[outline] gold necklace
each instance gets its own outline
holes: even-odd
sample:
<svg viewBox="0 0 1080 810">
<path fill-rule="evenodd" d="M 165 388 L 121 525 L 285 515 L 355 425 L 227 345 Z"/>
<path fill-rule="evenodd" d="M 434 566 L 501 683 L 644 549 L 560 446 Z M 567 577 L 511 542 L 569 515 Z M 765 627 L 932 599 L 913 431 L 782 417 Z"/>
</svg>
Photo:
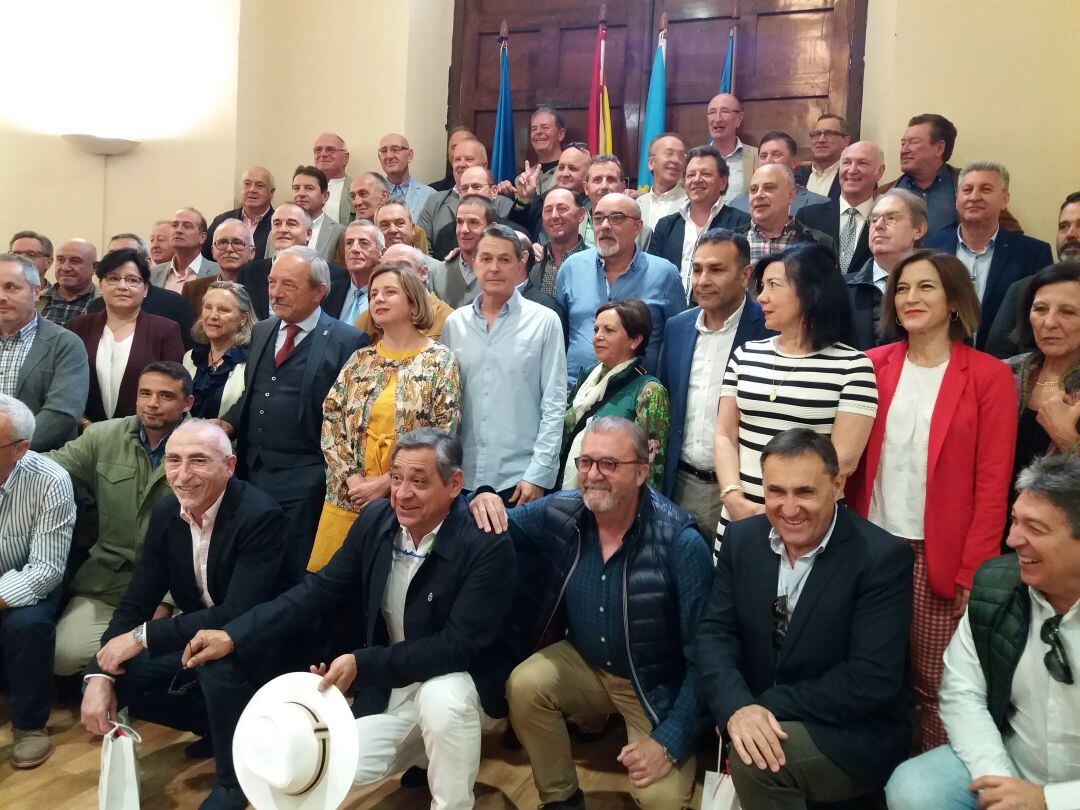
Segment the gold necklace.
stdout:
<svg viewBox="0 0 1080 810">
<path fill-rule="evenodd" d="M 794 371 L 797 370 L 805 356 L 800 357 L 792 368 L 791 367 L 778 383 L 775 378 L 775 361 L 777 354 L 774 354 L 772 361 L 772 369 L 771 373 L 772 389 L 769 395 L 770 402 L 774 402 L 777 399 L 779 387 L 784 384 Z"/>
<path fill-rule="evenodd" d="M 1034 382 L 1036 386 L 1042 387 L 1057 388 L 1059 385 L 1059 381 L 1055 379 L 1043 382 L 1036 378 Z"/>
</svg>

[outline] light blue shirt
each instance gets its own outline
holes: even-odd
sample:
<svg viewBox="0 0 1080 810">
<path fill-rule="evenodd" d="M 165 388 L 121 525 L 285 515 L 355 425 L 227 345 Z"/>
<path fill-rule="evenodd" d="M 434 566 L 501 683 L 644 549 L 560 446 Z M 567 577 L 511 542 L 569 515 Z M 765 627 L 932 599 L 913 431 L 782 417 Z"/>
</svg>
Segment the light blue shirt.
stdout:
<svg viewBox="0 0 1080 810">
<path fill-rule="evenodd" d="M 427 200 L 434 192 L 434 188 L 415 180 L 411 175 L 405 182 L 397 185 L 390 183 L 389 199 L 404 202 L 413 221 L 416 222 Z"/>
<path fill-rule="evenodd" d="M 567 314 L 569 327 L 569 345 L 567 351 L 568 390 L 575 383 L 580 369 L 596 364 L 592 340 L 596 310 L 602 304 L 609 301 L 639 298 L 648 305 L 652 318 L 652 330 L 645 356 L 645 368 L 655 375 L 666 321 L 687 308 L 687 300 L 677 268 L 665 259 L 637 250 L 628 270 L 609 285 L 604 272 L 604 263 L 595 249 L 586 249 L 566 258 L 557 277 L 555 298 Z"/>
<path fill-rule="evenodd" d="M 779 557 L 779 570 L 777 586 L 777 596 L 786 596 L 786 606 L 789 620 L 792 615 L 801 592 L 816 560 L 825 549 L 835 528 L 838 510 L 835 506 L 831 524 L 818 546 L 795 561 L 794 567 L 790 564 L 784 542 L 775 528 L 770 529 L 769 540 L 771 548 Z"/>
<path fill-rule="evenodd" d="M 517 485 L 522 479 L 548 490 L 556 484 L 566 403 L 566 359 L 561 322 L 554 311 L 528 300 L 515 290 L 490 330 L 481 309 L 483 292 L 470 304 L 455 310 L 447 319 L 440 338 L 457 358 L 463 394 L 460 434 L 464 451 L 464 486 L 470 490 L 487 484 L 499 492 Z"/>
<path fill-rule="evenodd" d="M 350 286 L 345 299 L 340 315 L 340 320 L 351 325 L 352 325 L 359 316 L 369 308 L 369 303 L 367 289 L 356 287 L 354 283 L 350 282 Z"/>
<path fill-rule="evenodd" d="M 980 301 L 982 301 L 984 294 L 993 257 L 999 230 L 996 230 L 986 243 L 982 251 L 975 252 L 965 241 L 959 227 L 957 227 L 957 244 L 956 255 L 968 270 Z"/>
<path fill-rule="evenodd" d="M 789 208 L 789 215 L 793 216 L 801 209 L 807 206 L 827 203 L 830 201 L 828 197 L 812 192 L 801 186 L 796 186 L 796 195 Z M 731 207 L 749 214 L 749 208 L 748 195 L 745 191 L 727 203 Z"/>
</svg>

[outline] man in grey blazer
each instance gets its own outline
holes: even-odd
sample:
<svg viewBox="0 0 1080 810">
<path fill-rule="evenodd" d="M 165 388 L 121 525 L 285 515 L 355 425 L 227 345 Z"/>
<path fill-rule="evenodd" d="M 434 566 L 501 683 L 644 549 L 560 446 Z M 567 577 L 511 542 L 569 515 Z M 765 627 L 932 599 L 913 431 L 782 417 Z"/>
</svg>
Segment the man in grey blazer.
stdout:
<svg viewBox="0 0 1080 810">
<path fill-rule="evenodd" d="M 16 397 L 33 412 L 36 422 L 30 449 L 40 452 L 56 449 L 75 436 L 78 422 L 84 411 L 89 383 L 89 370 L 87 356 L 81 340 L 76 335 L 38 315 L 36 305 L 41 283 L 39 271 L 28 259 L 12 253 L 0 254 L 0 392 Z"/>
<path fill-rule="evenodd" d="M 321 170 L 312 166 L 300 166 L 295 170 L 292 182 L 292 201 L 310 216 L 312 232 L 308 246 L 316 250 L 322 258 L 328 262 L 333 261 L 343 234 L 346 228 L 326 212 L 325 206 L 329 198 L 328 180 Z"/>
<path fill-rule="evenodd" d="M 467 196 L 470 192 L 461 188 L 461 178 L 466 169 L 475 166 L 489 168 L 487 151 L 483 144 L 476 140 L 472 139 L 459 142 L 454 152 L 452 167 L 455 184 L 454 188 L 432 194 L 425 204 L 417 220 L 417 224 L 426 231 L 430 248 L 433 247 L 436 237 L 443 228 L 455 222 L 458 204 L 463 196 Z M 499 217 L 505 217 L 513 206 L 513 202 L 509 197 L 497 196 L 495 200 L 496 212 Z"/>
<path fill-rule="evenodd" d="M 326 207 L 328 215 L 343 226 L 347 226 L 354 218 L 349 192 L 352 178 L 345 173 L 351 155 L 342 137 L 334 133 L 323 133 L 316 140 L 313 146 L 313 165 L 324 173 L 328 182 L 327 189 L 329 196 Z"/>
<path fill-rule="evenodd" d="M 186 207 L 176 211 L 170 221 L 170 244 L 174 250 L 174 257 L 168 262 L 155 265 L 150 269 L 150 280 L 152 285 L 180 293 L 185 283 L 194 279 L 216 274 L 220 271 L 216 262 L 202 257 L 201 249 L 207 234 L 207 223 L 205 217 L 196 208 Z"/>
</svg>

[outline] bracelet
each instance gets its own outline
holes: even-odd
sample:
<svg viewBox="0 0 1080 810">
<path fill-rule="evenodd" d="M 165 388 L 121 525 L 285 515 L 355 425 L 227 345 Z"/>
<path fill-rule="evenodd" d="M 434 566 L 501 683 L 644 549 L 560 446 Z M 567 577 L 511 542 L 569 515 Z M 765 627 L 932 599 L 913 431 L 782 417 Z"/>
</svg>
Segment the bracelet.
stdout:
<svg viewBox="0 0 1080 810">
<path fill-rule="evenodd" d="M 725 498 L 727 494 L 736 491 L 742 491 L 742 487 L 741 484 L 733 484 L 723 487 L 720 491 L 720 497 L 721 501 Z"/>
</svg>

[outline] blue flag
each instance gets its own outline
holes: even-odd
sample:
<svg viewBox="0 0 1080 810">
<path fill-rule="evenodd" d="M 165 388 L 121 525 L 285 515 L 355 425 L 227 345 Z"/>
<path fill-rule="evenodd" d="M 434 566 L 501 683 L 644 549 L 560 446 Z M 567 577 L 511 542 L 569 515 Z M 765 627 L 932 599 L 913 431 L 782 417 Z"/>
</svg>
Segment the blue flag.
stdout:
<svg viewBox="0 0 1080 810">
<path fill-rule="evenodd" d="M 516 174 L 516 156 L 508 59 L 508 45 L 504 42 L 501 49 L 500 64 L 500 87 L 493 140 L 492 157 L 490 167 L 497 183 L 506 180 L 514 181 Z"/>
<path fill-rule="evenodd" d="M 666 34 L 662 32 L 656 49 L 647 98 L 644 122 L 641 132 L 641 143 L 638 174 L 638 190 L 644 193 L 651 187 L 653 180 L 648 164 L 649 147 L 652 140 L 665 131 L 666 101 Z"/>
<path fill-rule="evenodd" d="M 735 26 L 733 25 L 729 31 L 728 41 L 719 88 L 719 93 L 733 93 L 734 62 Z"/>
</svg>

